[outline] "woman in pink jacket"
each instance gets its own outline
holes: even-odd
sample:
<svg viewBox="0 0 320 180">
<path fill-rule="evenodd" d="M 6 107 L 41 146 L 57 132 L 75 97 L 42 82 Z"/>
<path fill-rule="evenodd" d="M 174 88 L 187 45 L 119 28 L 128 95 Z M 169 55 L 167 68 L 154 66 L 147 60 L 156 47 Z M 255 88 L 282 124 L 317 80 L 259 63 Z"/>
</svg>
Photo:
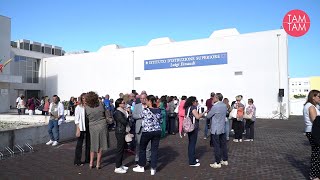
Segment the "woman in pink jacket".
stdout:
<svg viewBox="0 0 320 180">
<path fill-rule="evenodd" d="M 187 98 L 186 96 L 182 96 L 181 98 L 181 102 L 180 102 L 178 110 L 179 120 L 179 134 L 182 139 L 182 126 L 185 114 L 185 112 L 184 105 Z"/>
</svg>

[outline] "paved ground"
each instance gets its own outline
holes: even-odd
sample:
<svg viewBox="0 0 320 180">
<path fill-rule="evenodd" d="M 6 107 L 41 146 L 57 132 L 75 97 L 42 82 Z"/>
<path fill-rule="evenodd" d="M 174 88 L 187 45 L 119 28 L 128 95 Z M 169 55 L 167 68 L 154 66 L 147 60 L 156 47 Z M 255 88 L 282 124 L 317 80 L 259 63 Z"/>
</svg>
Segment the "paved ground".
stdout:
<svg viewBox="0 0 320 180">
<path fill-rule="evenodd" d="M 208 179 L 279 179 L 305 179 L 308 177 L 310 154 L 310 147 L 306 137 L 303 134 L 303 122 L 302 117 L 293 117 L 286 121 L 282 120 L 259 120 L 256 123 L 256 138 L 254 142 L 244 142 L 240 143 L 228 142 L 229 154 L 229 166 L 224 166 L 220 169 L 213 169 L 208 165 L 213 162 L 213 149 L 209 145 L 209 140 L 203 140 L 203 131 L 200 131 L 197 144 L 196 153 L 201 163 L 201 167 L 189 167 L 187 159 L 187 137 L 180 139 L 178 135 L 171 135 L 160 141 L 159 154 L 158 171 L 153 178 L 150 174 L 150 166 L 145 173 L 136 173 L 132 171 L 134 160 L 133 156 L 126 156 L 124 162 L 130 168 L 127 174 L 116 174 L 113 172 L 115 164 L 114 163 L 115 141 L 114 132 L 110 133 L 111 136 L 112 148 L 104 153 L 102 169 L 98 170 L 89 170 L 88 166 L 78 167 L 73 165 L 75 141 L 65 142 L 61 145 L 57 147 L 42 145 L 35 146 L 35 152 L 12 158 L 8 158 L 0 161 L 0 179 L 78 179 L 118 179 Z"/>
</svg>

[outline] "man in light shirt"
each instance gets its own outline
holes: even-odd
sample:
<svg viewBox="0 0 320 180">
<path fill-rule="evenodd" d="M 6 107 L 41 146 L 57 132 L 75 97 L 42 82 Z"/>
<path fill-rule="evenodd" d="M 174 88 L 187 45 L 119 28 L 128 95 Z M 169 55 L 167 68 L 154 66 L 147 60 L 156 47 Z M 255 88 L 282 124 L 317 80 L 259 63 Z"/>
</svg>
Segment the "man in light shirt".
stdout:
<svg viewBox="0 0 320 180">
<path fill-rule="evenodd" d="M 59 126 L 64 120 L 64 107 L 62 103 L 61 104 L 60 99 L 57 95 L 53 95 L 52 100 L 54 101 L 50 104 L 49 111 L 50 119 L 48 125 L 48 131 L 50 138 L 50 140 L 45 144 L 48 145 L 56 146 L 58 145 L 59 137 Z"/>
</svg>

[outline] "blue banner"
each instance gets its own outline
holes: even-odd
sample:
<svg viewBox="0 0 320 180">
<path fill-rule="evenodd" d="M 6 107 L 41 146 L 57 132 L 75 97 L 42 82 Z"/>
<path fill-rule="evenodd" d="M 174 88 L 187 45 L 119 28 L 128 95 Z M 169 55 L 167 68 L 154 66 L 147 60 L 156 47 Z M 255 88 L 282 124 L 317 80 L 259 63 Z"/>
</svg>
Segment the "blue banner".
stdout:
<svg viewBox="0 0 320 180">
<path fill-rule="evenodd" d="M 201 66 L 216 65 L 227 64 L 227 52 L 223 52 L 225 53 L 206 54 L 202 55 L 186 56 L 180 57 L 166 58 L 160 59 L 144 60 L 144 70 L 164 69 L 175 68 L 191 67 L 196 66 Z"/>
</svg>

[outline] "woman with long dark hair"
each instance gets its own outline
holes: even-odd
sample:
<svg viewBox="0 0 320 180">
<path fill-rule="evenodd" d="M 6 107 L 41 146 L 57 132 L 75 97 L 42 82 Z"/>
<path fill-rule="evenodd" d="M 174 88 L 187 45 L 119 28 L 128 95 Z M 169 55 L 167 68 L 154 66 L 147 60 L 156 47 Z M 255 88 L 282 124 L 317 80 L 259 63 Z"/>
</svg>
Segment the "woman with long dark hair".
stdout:
<svg viewBox="0 0 320 180">
<path fill-rule="evenodd" d="M 205 112 L 199 114 L 197 110 L 197 101 L 196 97 L 192 96 L 186 100 L 186 101 L 184 105 L 185 115 L 185 116 L 189 116 L 192 120 L 195 119 L 194 124 L 195 127 L 193 131 L 192 132 L 188 132 L 189 143 L 188 146 L 188 151 L 189 165 L 192 166 L 200 166 L 199 158 L 198 160 L 195 156 L 195 153 L 197 139 L 199 126 L 199 119 L 202 118 L 205 113 Z"/>
<path fill-rule="evenodd" d="M 167 119 L 167 111 L 166 113 L 167 103 L 166 96 L 162 96 L 160 99 L 160 103 L 159 108 L 161 109 L 162 121 L 161 127 L 162 129 L 161 134 L 161 138 L 165 137 L 166 133 Z"/>
<path fill-rule="evenodd" d="M 115 106 L 114 119 L 116 123 L 115 134 L 117 140 L 116 159 L 116 166 L 114 172 L 117 173 L 126 173 L 128 169 L 128 167 L 122 165 L 123 157 L 124 152 L 125 144 L 126 127 L 128 123 L 128 112 L 125 110 L 126 104 L 123 99 L 124 98 L 120 98 L 115 101 Z"/>
<path fill-rule="evenodd" d="M 311 90 L 308 95 L 308 98 L 304 106 L 303 113 L 305 124 L 305 132 L 308 139 L 310 143 L 312 152 L 311 157 L 311 162 L 310 175 L 309 173 L 310 179 L 319 179 L 320 177 L 320 159 L 319 161 L 320 155 L 320 146 L 316 144 L 315 145 L 314 139 L 311 133 L 312 129 L 313 123 L 317 116 L 320 116 L 320 112 L 316 107 L 320 102 L 320 91 L 316 90 Z"/>
<path fill-rule="evenodd" d="M 161 115 L 161 111 L 157 106 L 157 102 L 156 98 L 152 95 L 148 95 L 150 96 L 147 96 L 147 108 L 144 108 L 143 113 L 142 111 L 143 116 L 142 127 L 142 134 L 140 142 L 139 158 L 139 162 L 137 167 L 133 168 L 134 173 L 135 172 L 144 172 L 144 167 L 146 164 L 146 149 L 149 142 L 150 140 L 151 142 L 151 175 L 155 175 L 156 171 L 157 162 L 158 156 L 158 149 L 161 136 L 161 124 L 163 120 L 162 121 Z"/>
</svg>

